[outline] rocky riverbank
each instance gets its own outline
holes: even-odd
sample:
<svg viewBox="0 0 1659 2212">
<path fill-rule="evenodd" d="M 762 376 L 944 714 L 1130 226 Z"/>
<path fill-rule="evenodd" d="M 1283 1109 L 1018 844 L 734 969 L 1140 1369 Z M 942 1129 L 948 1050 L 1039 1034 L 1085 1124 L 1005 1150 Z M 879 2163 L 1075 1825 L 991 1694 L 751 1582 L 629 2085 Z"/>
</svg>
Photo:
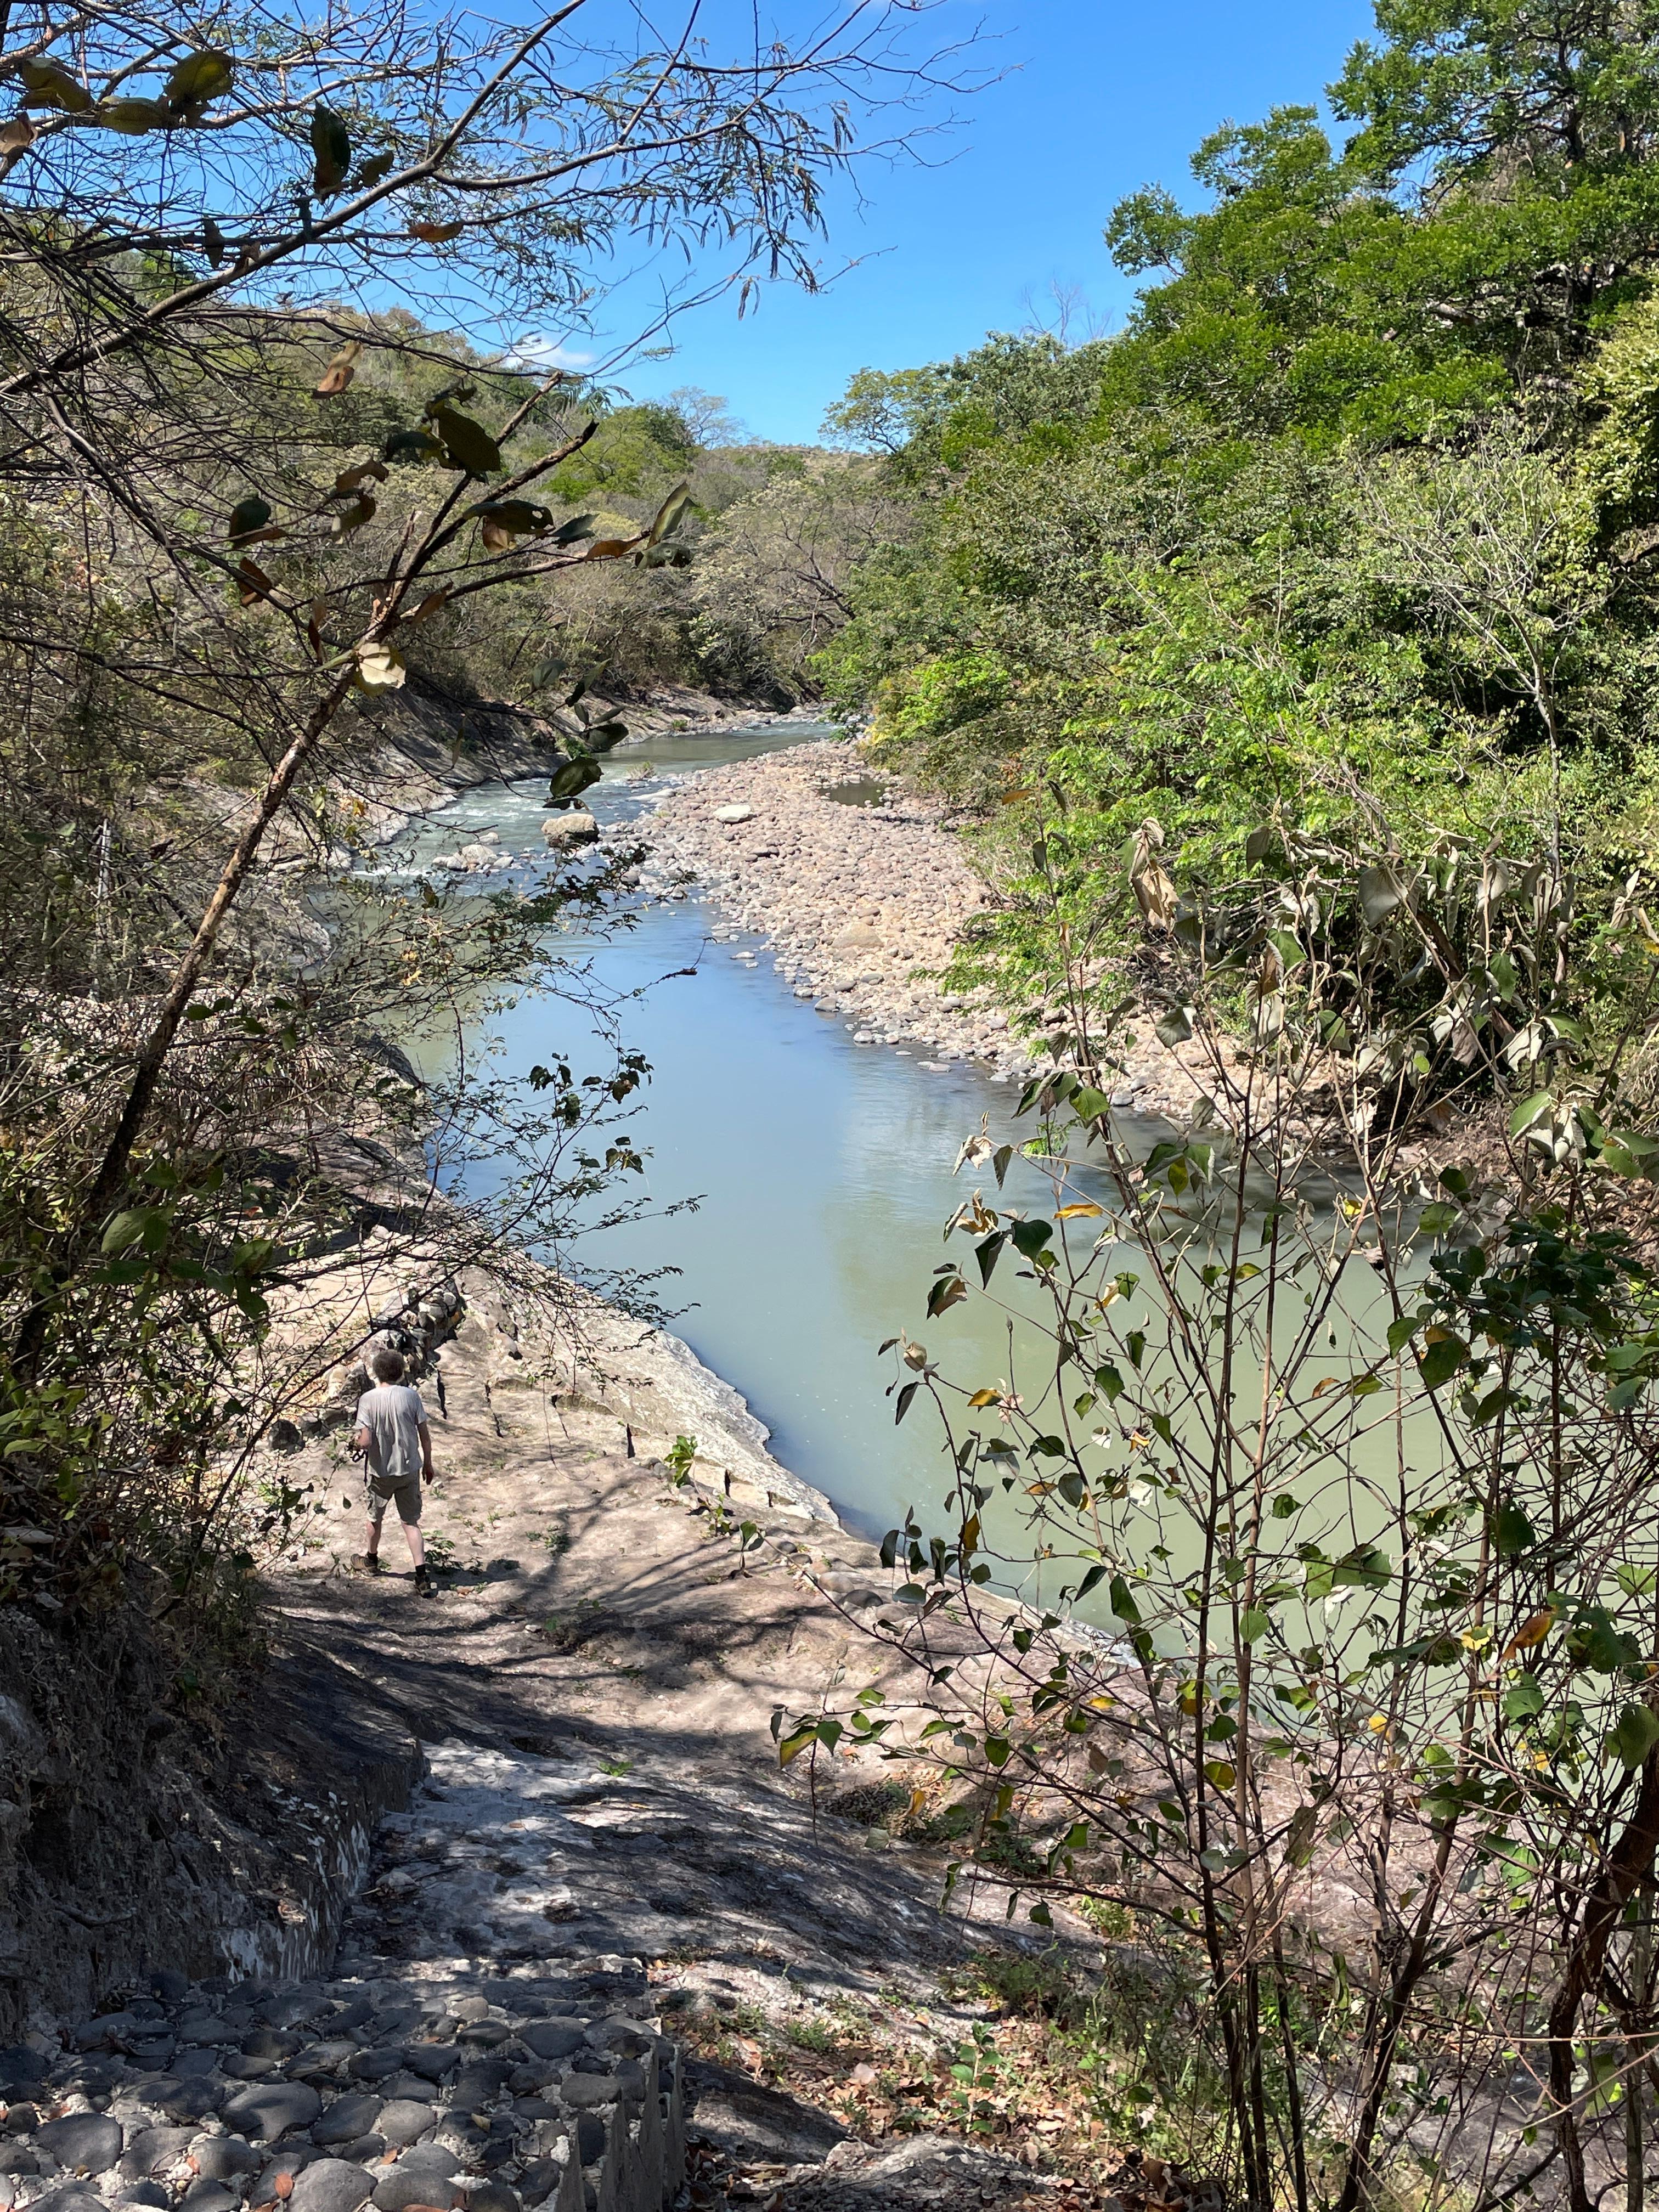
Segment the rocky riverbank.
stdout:
<svg viewBox="0 0 1659 2212">
<path fill-rule="evenodd" d="M 1035 1067 L 1024 1037 L 984 991 L 957 994 L 939 981 L 963 929 L 994 902 L 946 807 L 872 771 L 855 743 L 837 739 L 804 743 L 678 781 L 644 826 L 653 850 L 644 884 L 659 895 L 677 895 L 690 881 L 721 909 L 731 931 L 767 939 L 779 972 L 823 1012 L 841 1018 L 860 1043 L 888 1046 L 934 1066 L 972 1060 L 998 1081 L 1024 1080 Z M 1201 1088 L 1198 1075 L 1149 1032 L 1132 1053 L 1113 1102 L 1121 1109 L 1184 1115 Z"/>
</svg>

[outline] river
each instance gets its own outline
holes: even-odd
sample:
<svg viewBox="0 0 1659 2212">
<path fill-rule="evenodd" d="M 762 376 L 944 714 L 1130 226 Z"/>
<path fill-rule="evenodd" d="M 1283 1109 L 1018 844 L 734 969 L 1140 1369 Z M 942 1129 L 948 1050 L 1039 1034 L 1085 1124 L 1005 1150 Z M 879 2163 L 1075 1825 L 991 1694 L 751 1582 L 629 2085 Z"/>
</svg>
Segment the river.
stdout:
<svg viewBox="0 0 1659 2212">
<path fill-rule="evenodd" d="M 653 1073 L 633 1134 L 648 1152 L 644 1185 L 659 1208 L 696 1198 L 697 1206 L 607 1231 L 579 1243 L 578 1260 L 597 1267 L 678 1270 L 660 1287 L 675 1329 L 766 1423 L 779 1461 L 827 1494 L 849 1523 L 879 1532 L 913 1504 L 933 1519 L 951 1477 L 939 1433 L 920 1407 L 897 1426 L 878 1346 L 902 1329 L 923 1339 L 956 1375 L 994 1382 L 1008 1370 L 1006 1336 L 994 1311 L 975 1301 L 929 1324 L 924 1311 L 946 1220 L 980 1177 L 952 1177 L 960 1142 L 988 1114 L 994 1137 L 1014 1136 L 1014 1090 L 963 1063 L 933 1071 L 893 1048 L 854 1045 L 850 1025 L 795 998 L 762 940 L 731 932 L 718 913 L 695 896 L 646 904 L 633 930 L 606 938 L 572 933 L 556 940 L 560 954 L 587 960 L 605 994 L 642 994 L 624 1018 L 628 1042 L 647 1055 Z M 640 750 L 613 756 L 586 802 L 602 824 L 629 821 L 648 810 L 669 779 L 834 732 L 800 725 L 649 742 L 643 750 L 655 774 L 641 779 Z M 527 992 L 467 1040 L 511 1079 L 559 1054 L 580 1066 L 599 1065 L 587 1017 L 560 997 Z M 507 852 L 539 848 L 544 782 L 481 787 L 422 824 L 412 850 L 418 862 L 493 830 Z M 1012 1200 L 1042 1211 L 1051 1186 L 1017 1160 L 1007 1185 Z"/>
</svg>

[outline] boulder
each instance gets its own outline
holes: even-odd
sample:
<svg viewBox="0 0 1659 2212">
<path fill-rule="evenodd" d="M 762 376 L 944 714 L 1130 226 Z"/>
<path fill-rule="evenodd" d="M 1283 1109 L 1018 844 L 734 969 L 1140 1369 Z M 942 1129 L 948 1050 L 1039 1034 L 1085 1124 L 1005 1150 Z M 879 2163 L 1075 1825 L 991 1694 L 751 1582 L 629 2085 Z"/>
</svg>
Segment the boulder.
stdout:
<svg viewBox="0 0 1659 2212">
<path fill-rule="evenodd" d="M 599 827 L 593 816 L 584 809 L 577 808 L 568 811 L 550 813 L 541 825 L 541 835 L 549 846 L 563 848 L 587 844 L 596 842 L 599 835 Z"/>
<path fill-rule="evenodd" d="M 741 804 L 732 804 L 719 807 L 714 811 L 714 818 L 720 823 L 734 825 L 754 818 L 755 808 Z"/>
</svg>

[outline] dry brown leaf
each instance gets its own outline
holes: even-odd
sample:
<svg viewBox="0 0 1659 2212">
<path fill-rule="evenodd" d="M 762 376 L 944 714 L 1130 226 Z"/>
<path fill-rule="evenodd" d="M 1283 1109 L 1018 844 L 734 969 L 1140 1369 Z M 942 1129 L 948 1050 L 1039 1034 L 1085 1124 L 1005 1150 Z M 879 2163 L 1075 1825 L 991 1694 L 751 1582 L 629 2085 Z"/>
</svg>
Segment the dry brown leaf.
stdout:
<svg viewBox="0 0 1659 2212">
<path fill-rule="evenodd" d="M 318 397 L 337 396 L 346 390 L 354 378 L 356 363 L 364 349 L 362 342 L 352 341 L 342 348 L 331 360 L 321 379 L 314 388 Z"/>
</svg>

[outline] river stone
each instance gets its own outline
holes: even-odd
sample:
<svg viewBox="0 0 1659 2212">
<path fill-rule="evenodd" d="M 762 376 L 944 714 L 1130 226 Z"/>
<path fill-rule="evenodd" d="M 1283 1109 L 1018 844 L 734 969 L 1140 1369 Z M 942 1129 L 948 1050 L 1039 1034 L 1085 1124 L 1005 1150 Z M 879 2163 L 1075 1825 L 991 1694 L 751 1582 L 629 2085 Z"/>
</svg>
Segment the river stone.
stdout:
<svg viewBox="0 0 1659 2212">
<path fill-rule="evenodd" d="M 18 2140 L 0 2142 L 0 2175 L 36 2175 L 40 2169 L 38 2155 L 27 2143 Z"/>
<path fill-rule="evenodd" d="M 243 2039 L 240 2048 L 244 2056 L 276 2062 L 292 2057 L 302 2048 L 302 2039 L 290 2033 L 267 2026 L 258 2027 Z"/>
<path fill-rule="evenodd" d="M 376 2085 L 380 2092 L 390 2101 L 417 2101 L 430 2105 L 436 2099 L 437 2090 L 435 2084 L 412 2072 L 406 2070 L 388 2077 Z"/>
<path fill-rule="evenodd" d="M 278 2082 L 242 2091 L 226 2103 L 222 2114 L 227 2127 L 255 2141 L 270 2141 L 292 2128 L 310 2126 L 321 2112 L 321 2100 L 316 2090 L 307 2084 Z"/>
<path fill-rule="evenodd" d="M 34 2138 L 35 2147 L 68 2171 L 94 2175 L 107 2171 L 122 2157 L 123 2133 L 119 2122 L 100 2113 L 88 2112 L 50 2122 L 38 2130 Z"/>
<path fill-rule="evenodd" d="M 550 2062 L 568 2057 L 582 2046 L 585 2040 L 585 2030 L 580 2023 L 544 2021 L 526 2023 L 520 2031 L 520 2039 L 538 2057 Z"/>
<path fill-rule="evenodd" d="M 216 2073 L 219 2066 L 219 2052 L 211 2047 L 185 2046 L 176 2051 L 172 2062 L 172 2070 L 175 2076 L 185 2080 L 208 2076 Z"/>
<path fill-rule="evenodd" d="M 136 2181 L 147 2179 L 173 2162 L 186 2149 L 198 2131 L 194 2128 L 175 2125 L 153 2127 L 139 2131 L 130 2139 L 119 2162 L 119 2172 L 125 2179 Z"/>
<path fill-rule="evenodd" d="M 579 2112 L 616 2102 L 627 2093 L 623 2084 L 617 2076 L 572 2071 L 560 2085 L 560 2095 L 568 2109 Z"/>
<path fill-rule="evenodd" d="M 460 2054 L 455 2045 L 449 2043 L 414 2043 L 408 2046 L 405 2056 L 408 2067 L 414 2073 L 433 2081 L 441 2081 L 459 2063 Z"/>
<path fill-rule="evenodd" d="M 549 846 L 562 846 L 591 843 L 599 840 L 599 830 L 596 819 L 584 809 L 578 808 L 566 812 L 553 812 L 541 824 L 541 835 Z"/>
<path fill-rule="evenodd" d="M 308 2146 L 301 2145 L 285 2152 L 265 2166 L 251 2192 L 250 2202 L 256 2206 L 289 2197 L 299 2174 L 317 2155 Z"/>
<path fill-rule="evenodd" d="M 343 2159 L 325 2157 L 307 2165 L 296 2178 L 289 2203 L 290 2212 L 354 2212 L 374 2192 L 375 2180 L 361 2166 Z"/>
<path fill-rule="evenodd" d="M 507 2185 L 496 2180 L 488 2180 L 465 2185 L 465 2203 L 467 2212 L 521 2212 L 521 2200 L 518 2193 Z"/>
<path fill-rule="evenodd" d="M 714 809 L 714 819 L 723 823 L 736 824 L 754 818 L 755 808 L 743 804 L 730 804 Z"/>
<path fill-rule="evenodd" d="M 379 2097 L 346 2094 L 337 2099 L 311 2126 L 312 2141 L 319 2146 L 347 2143 L 374 2130 L 378 2125 L 382 2106 Z"/>
<path fill-rule="evenodd" d="M 456 2076 L 450 2091 L 453 2106 L 471 2112 L 493 2100 L 506 2086 L 513 2068 L 505 2062 L 484 2059 L 470 2061 Z"/>
<path fill-rule="evenodd" d="M 149 2212 L 168 2212 L 173 2202 L 170 2193 L 161 2185 L 151 2181 L 141 2181 L 131 2185 L 114 2200 L 117 2206 L 150 2208 Z"/>
<path fill-rule="evenodd" d="M 406 2053 L 404 2045 L 397 2045 L 356 2051 L 347 2062 L 347 2070 L 355 2079 L 373 2083 L 403 2069 L 406 2063 Z"/>
<path fill-rule="evenodd" d="M 103 2201 L 94 2191 L 84 2184 L 76 2183 L 34 2200 L 41 2212 L 105 2212 Z"/>
<path fill-rule="evenodd" d="M 453 2179 L 457 2164 L 452 2153 L 441 2146 L 427 2142 L 411 2148 L 374 2187 L 374 2202 L 379 2212 L 406 2212 L 406 2209 L 416 2203 L 447 2207 L 453 2200 Z"/>
<path fill-rule="evenodd" d="M 275 2071 L 276 2062 L 267 2057 L 251 2056 L 238 2052 L 231 2052 L 221 2057 L 221 2070 L 233 2079 L 246 2081 L 264 2079 Z"/>
<path fill-rule="evenodd" d="M 343 2036 L 317 2042 L 308 2045 L 290 2062 L 287 2069 L 289 2078 L 312 2080 L 319 2075 L 331 2075 L 355 2057 L 363 2055 L 356 2043 Z"/>
<path fill-rule="evenodd" d="M 230 2086 L 211 2075 L 195 2075 L 183 2080 L 173 2080 L 158 2092 L 151 2092 L 149 2101 L 170 2120 L 179 2123 L 199 2122 L 222 2105 Z"/>
<path fill-rule="evenodd" d="M 402 2147 L 414 2143 L 434 2126 L 434 2112 L 432 2105 L 412 2099 L 396 2099 L 382 2106 L 375 2126 L 388 2143 Z"/>
<path fill-rule="evenodd" d="M 181 2203 L 191 2212 L 234 2212 L 240 2201 L 237 2193 L 222 2180 L 202 2178 L 197 2179 L 186 2191 Z"/>
<path fill-rule="evenodd" d="M 246 2139 L 234 2135 L 210 2136 L 199 2136 L 189 2145 L 189 2155 L 194 2160 L 198 2175 L 208 2179 L 222 2180 L 257 2171 L 261 2162 L 259 2154 Z"/>
</svg>

